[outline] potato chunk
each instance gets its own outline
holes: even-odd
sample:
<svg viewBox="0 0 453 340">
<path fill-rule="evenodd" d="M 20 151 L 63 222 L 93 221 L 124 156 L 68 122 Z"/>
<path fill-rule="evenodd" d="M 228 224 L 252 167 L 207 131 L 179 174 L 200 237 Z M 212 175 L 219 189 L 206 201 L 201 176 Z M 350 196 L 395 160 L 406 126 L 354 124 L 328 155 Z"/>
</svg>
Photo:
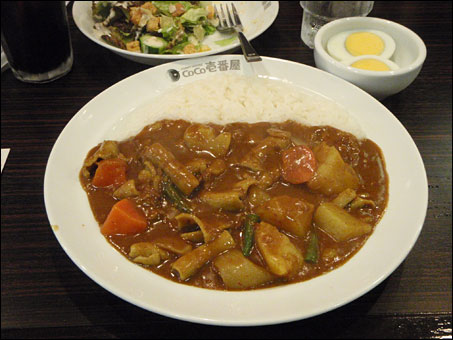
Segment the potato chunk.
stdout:
<svg viewBox="0 0 453 340">
<path fill-rule="evenodd" d="M 314 216 L 314 221 L 317 225 L 320 228 L 328 234 L 335 240 L 339 242 L 348 240 L 371 232 L 372 228 L 370 225 L 358 219 L 333 203 L 326 202 L 320 204 L 316 210 Z"/>
<path fill-rule="evenodd" d="M 228 152 L 230 147 L 231 139 L 231 133 L 227 132 L 223 132 L 215 136 L 215 129 L 207 125 L 201 124 L 193 124 L 187 128 L 184 134 L 184 141 L 186 145 L 191 149 L 199 151 L 208 151 L 212 153 L 215 157 L 221 157 L 225 156 Z M 197 52 L 195 50 L 191 51 L 184 51 L 185 54 Z"/>
<path fill-rule="evenodd" d="M 214 260 L 214 265 L 223 281 L 227 289 L 247 289 L 257 287 L 265 283 L 272 281 L 275 277 L 265 269 L 249 260 L 237 249 L 233 249 L 221 255 Z"/>
<path fill-rule="evenodd" d="M 272 224 L 299 237 L 304 237 L 308 231 L 311 225 L 314 208 L 312 204 L 300 198 L 296 198 L 284 195 L 272 198 L 257 208 L 256 212 L 260 217 L 264 221 Z"/>
<path fill-rule="evenodd" d="M 255 238 L 258 249 L 264 258 L 271 272 L 277 276 L 286 277 L 293 277 L 300 269 L 304 262 L 302 253 L 290 240 L 287 236 L 278 231 L 276 227 L 262 221 L 255 229 Z"/>
<path fill-rule="evenodd" d="M 313 149 L 318 165 L 315 175 L 311 180 L 307 182 L 308 187 L 312 190 L 320 192 L 326 195 L 338 194 L 348 188 L 356 190 L 359 186 L 359 179 L 352 167 L 343 160 L 339 152 L 334 146 L 330 146 L 323 142 Z"/>
</svg>

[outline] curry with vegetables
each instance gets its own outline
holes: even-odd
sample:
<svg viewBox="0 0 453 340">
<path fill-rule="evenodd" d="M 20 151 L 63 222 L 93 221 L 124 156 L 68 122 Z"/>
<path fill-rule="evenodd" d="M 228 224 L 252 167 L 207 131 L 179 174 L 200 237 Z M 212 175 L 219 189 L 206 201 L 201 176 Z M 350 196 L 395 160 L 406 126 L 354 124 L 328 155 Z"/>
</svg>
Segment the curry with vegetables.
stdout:
<svg viewBox="0 0 453 340">
<path fill-rule="evenodd" d="M 205 288 L 223 290 L 249 290 L 303 281 L 318 276 L 343 264 L 362 247 L 384 213 L 388 199 L 388 181 L 383 156 L 378 146 L 368 139 L 360 140 L 350 134 L 328 126 L 308 127 L 292 121 L 277 123 L 235 123 L 224 125 L 194 123 L 181 120 L 162 120 L 147 126 L 136 136 L 121 142 L 106 140 L 88 153 L 80 173 L 80 179 L 102 233 L 111 245 L 131 261 L 173 281 Z"/>
</svg>

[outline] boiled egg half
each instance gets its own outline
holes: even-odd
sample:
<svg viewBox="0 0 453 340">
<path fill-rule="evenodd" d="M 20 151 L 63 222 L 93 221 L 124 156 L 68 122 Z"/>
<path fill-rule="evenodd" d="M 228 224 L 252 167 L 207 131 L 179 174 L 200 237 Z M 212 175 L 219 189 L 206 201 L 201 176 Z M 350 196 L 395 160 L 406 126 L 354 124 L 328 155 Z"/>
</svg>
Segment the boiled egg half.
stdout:
<svg viewBox="0 0 453 340">
<path fill-rule="evenodd" d="M 350 58 L 342 62 L 345 65 L 360 69 L 372 71 L 394 71 L 399 69 L 398 65 L 392 61 L 379 56 L 367 55 L 364 55 L 356 57 Z"/>
<path fill-rule="evenodd" d="M 366 55 L 371 55 L 381 57 L 387 59 L 391 58 L 395 51 L 396 45 L 392 37 L 386 33 L 376 30 L 362 29 L 364 30 L 351 30 L 338 33 L 331 38 L 329 40 L 327 44 L 327 52 L 335 59 L 342 62 L 355 57 Z"/>
</svg>

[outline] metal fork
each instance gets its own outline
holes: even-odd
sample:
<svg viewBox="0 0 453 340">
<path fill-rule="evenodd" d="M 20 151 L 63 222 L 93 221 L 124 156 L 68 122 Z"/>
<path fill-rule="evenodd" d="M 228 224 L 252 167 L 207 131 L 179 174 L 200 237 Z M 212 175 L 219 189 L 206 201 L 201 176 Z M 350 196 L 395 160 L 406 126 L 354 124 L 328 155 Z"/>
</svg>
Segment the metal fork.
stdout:
<svg viewBox="0 0 453 340">
<path fill-rule="evenodd" d="M 217 30 L 221 32 L 229 32 L 236 31 L 238 35 L 241 46 L 245 59 L 249 62 L 262 61 L 261 57 L 257 54 L 255 50 L 251 45 L 243 33 L 243 26 L 235 6 L 231 3 L 232 10 L 230 11 L 227 4 L 225 4 L 226 10 L 227 15 L 226 15 L 222 4 L 220 4 L 220 14 L 217 9 L 217 5 L 214 5 L 215 16 L 219 19 L 219 24 Z M 233 15 L 230 15 L 232 11 Z"/>
</svg>

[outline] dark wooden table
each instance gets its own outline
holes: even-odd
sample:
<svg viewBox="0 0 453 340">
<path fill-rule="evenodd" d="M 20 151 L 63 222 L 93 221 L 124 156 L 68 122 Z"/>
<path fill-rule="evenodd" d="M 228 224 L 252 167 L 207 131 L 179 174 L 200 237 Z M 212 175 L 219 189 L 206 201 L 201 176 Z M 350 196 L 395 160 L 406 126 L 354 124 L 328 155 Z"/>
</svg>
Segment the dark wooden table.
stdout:
<svg viewBox="0 0 453 340">
<path fill-rule="evenodd" d="M 371 16 L 385 18 L 403 24 L 418 33 L 427 45 L 428 56 L 420 75 L 412 85 L 401 93 L 387 99 L 382 102 L 402 122 L 417 144 L 426 166 L 429 185 L 429 205 L 423 230 L 411 253 L 392 275 L 370 292 L 345 306 L 320 316 L 287 324 L 261 327 L 230 328 L 200 325 L 179 321 L 148 312 L 126 302 L 106 291 L 81 272 L 66 255 L 54 236 L 47 219 L 43 197 L 43 181 L 47 159 L 60 132 L 78 110 L 100 92 L 119 81 L 149 67 L 126 60 L 91 42 L 78 30 L 70 16 L 71 32 L 75 56 L 73 69 L 67 76 L 47 85 L 24 84 L 14 79 L 10 70 L 3 72 L 1 78 L 1 147 L 12 148 L 1 178 L 1 338 L 270 338 L 452 338 L 452 191 L 451 187 L 452 163 L 452 11 L 451 2 L 376 2 Z M 280 12 L 274 24 L 263 34 L 252 42 L 259 54 L 295 61 L 314 66 L 313 53 L 300 41 L 300 23 L 302 12 L 298 2 L 280 2 Z"/>
</svg>

